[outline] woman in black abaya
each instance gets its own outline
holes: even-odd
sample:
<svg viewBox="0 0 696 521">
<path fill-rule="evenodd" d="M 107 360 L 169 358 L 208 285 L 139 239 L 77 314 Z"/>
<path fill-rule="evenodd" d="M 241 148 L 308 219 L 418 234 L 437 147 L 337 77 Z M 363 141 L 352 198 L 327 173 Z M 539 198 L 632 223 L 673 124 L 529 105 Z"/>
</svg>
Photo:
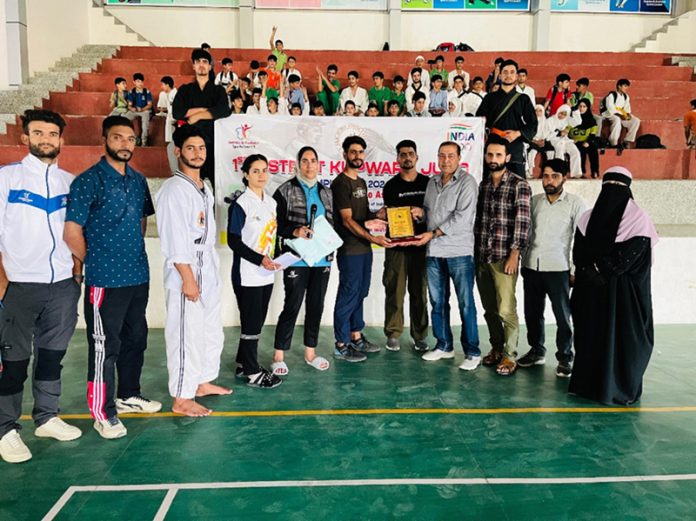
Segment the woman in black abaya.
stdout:
<svg viewBox="0 0 696 521">
<path fill-rule="evenodd" d="M 642 394 L 642 380 L 652 352 L 654 342 L 650 276 L 652 260 L 652 249 L 658 240 L 655 228 L 648 215 L 633 200 L 630 188 L 633 175 L 624 167 L 612 167 L 604 174 L 602 189 L 594 208 L 581 217 L 575 236 L 573 258 L 576 268 L 576 278 L 571 300 L 571 307 L 575 333 L 574 341 L 576 356 L 568 392 L 603 403 L 627 405 L 636 402 Z"/>
</svg>

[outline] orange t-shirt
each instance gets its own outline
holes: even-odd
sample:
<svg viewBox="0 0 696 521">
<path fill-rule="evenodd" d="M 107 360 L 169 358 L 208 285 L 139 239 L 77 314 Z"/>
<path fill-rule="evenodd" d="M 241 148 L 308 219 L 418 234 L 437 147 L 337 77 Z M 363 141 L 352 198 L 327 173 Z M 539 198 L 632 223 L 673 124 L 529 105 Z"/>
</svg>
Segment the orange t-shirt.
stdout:
<svg viewBox="0 0 696 521">
<path fill-rule="evenodd" d="M 684 116 L 684 126 L 690 129 L 693 134 L 696 134 L 696 111 L 693 110 L 689 112 Z"/>
<path fill-rule="evenodd" d="M 270 68 L 266 68 L 266 72 L 268 73 L 268 78 L 267 87 L 272 89 L 279 90 L 280 88 L 281 76 L 280 72 L 278 72 Z"/>
</svg>

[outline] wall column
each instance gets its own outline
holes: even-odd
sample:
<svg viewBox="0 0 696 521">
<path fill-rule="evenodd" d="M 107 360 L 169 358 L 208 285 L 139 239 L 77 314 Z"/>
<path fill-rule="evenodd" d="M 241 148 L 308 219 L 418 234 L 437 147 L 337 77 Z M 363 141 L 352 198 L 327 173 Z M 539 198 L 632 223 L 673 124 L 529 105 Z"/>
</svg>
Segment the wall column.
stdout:
<svg viewBox="0 0 696 521">
<path fill-rule="evenodd" d="M 238 47 L 249 49 L 254 48 L 254 0 L 240 0 L 239 5 L 239 14 L 238 21 L 239 25 L 238 30 Z"/>
<path fill-rule="evenodd" d="M 402 17 L 401 0 L 388 0 L 388 41 L 390 46 L 390 50 L 403 50 L 402 35 Z"/>
<path fill-rule="evenodd" d="M 1 44 L 6 44 L 6 60 L 7 70 L 6 75 L 7 79 L 6 83 L 11 87 L 17 87 L 28 80 L 29 73 L 28 58 L 27 25 L 26 7 L 25 0 L 4 0 L 5 39 Z"/>
<path fill-rule="evenodd" d="M 550 50 L 550 40 L 549 36 L 550 30 L 551 4 L 551 0 L 531 0 L 531 10 L 532 22 L 530 47 L 532 51 L 546 51 Z"/>
</svg>

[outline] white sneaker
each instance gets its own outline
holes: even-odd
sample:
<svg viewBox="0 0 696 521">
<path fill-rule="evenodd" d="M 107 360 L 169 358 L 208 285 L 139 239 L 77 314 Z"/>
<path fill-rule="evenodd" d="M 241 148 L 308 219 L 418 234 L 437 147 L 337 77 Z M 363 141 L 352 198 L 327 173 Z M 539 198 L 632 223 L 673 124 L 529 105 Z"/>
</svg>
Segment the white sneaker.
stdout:
<svg viewBox="0 0 696 521">
<path fill-rule="evenodd" d="M 465 359 L 461 365 L 459 365 L 459 369 L 467 371 L 471 371 L 477 368 L 481 363 L 481 356 L 466 356 Z"/>
<path fill-rule="evenodd" d="M 32 458 L 32 454 L 21 438 L 17 430 L 13 429 L 5 434 L 0 440 L 0 456 L 6 463 L 19 463 L 27 461 Z"/>
<path fill-rule="evenodd" d="M 162 403 L 157 401 L 147 399 L 141 396 L 133 396 L 124 400 L 116 398 L 115 402 L 116 408 L 119 413 L 151 414 L 159 412 L 162 407 Z"/>
<path fill-rule="evenodd" d="M 106 439 L 117 439 L 127 435 L 127 430 L 118 417 L 114 417 L 106 420 L 96 420 L 94 423 L 94 428 L 99 434 L 101 436 Z"/>
<path fill-rule="evenodd" d="M 436 361 L 442 359 L 453 359 L 455 355 L 453 351 L 444 351 L 440 349 L 434 349 L 429 351 L 422 355 L 422 359 L 426 361 Z"/>
<path fill-rule="evenodd" d="M 78 428 L 68 424 L 58 417 L 54 417 L 35 429 L 35 436 L 40 437 L 54 438 L 59 441 L 70 441 L 78 439 L 82 436 L 82 431 Z"/>
</svg>

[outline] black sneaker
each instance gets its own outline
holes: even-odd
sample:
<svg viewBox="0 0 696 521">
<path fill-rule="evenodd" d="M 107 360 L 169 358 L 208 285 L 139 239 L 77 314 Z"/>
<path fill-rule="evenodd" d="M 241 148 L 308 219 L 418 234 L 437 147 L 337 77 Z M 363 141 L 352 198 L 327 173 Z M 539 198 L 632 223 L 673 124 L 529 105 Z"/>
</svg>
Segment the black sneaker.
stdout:
<svg viewBox="0 0 696 521">
<path fill-rule="evenodd" d="M 556 369 L 556 376 L 560 378 L 570 378 L 572 373 L 572 367 L 571 363 L 567 362 L 559 362 L 559 363 Z"/>
<path fill-rule="evenodd" d="M 347 361 L 348 362 L 362 362 L 366 360 L 366 355 L 362 353 L 356 351 L 353 347 L 352 343 L 344 344 L 340 346 L 337 344 L 335 345 L 334 354 L 334 358 Z"/>
<path fill-rule="evenodd" d="M 416 340 L 414 344 L 414 349 L 417 351 L 421 352 L 425 352 L 429 350 L 429 346 L 425 340 Z"/>
<path fill-rule="evenodd" d="M 270 389 L 279 386 L 282 382 L 281 378 L 264 369 L 253 378 L 249 377 L 246 385 L 253 387 Z"/>
<path fill-rule="evenodd" d="M 351 341 L 351 343 L 354 349 L 359 352 L 364 353 L 372 353 L 379 352 L 381 348 L 379 345 L 369 342 L 362 333 L 360 339 Z"/>
<path fill-rule="evenodd" d="M 536 365 L 545 365 L 545 357 L 537 355 L 531 350 L 523 356 L 517 360 L 517 365 L 524 368 L 529 367 Z"/>
<path fill-rule="evenodd" d="M 244 375 L 243 367 L 240 365 L 238 365 L 235 370 L 235 377 L 239 379 L 245 379 L 247 378 L 245 374 Z"/>
</svg>

